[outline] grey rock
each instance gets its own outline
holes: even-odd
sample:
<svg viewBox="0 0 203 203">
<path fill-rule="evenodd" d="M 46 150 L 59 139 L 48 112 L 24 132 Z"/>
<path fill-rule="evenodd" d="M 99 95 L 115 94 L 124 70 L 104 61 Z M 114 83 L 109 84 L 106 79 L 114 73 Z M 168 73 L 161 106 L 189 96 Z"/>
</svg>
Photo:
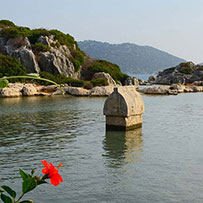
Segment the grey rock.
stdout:
<svg viewBox="0 0 203 203">
<path fill-rule="evenodd" d="M 125 80 L 124 85 L 128 86 L 129 84 L 129 86 L 133 85 L 137 87 L 138 89 L 139 85 L 139 80 L 135 77 L 129 77 Z"/>
<path fill-rule="evenodd" d="M 196 81 L 192 83 L 193 85 L 202 86 L 203 86 L 203 81 Z"/>
<path fill-rule="evenodd" d="M 13 52 L 9 53 L 9 55 L 13 56 L 18 58 L 20 62 L 24 65 L 27 71 L 27 73 L 39 73 L 40 71 L 40 69 L 35 59 L 35 56 L 33 52 L 31 52 L 33 51 L 24 47 L 23 48 L 14 50 Z"/>
<path fill-rule="evenodd" d="M 67 95 L 68 94 L 75 96 L 88 96 L 89 94 L 89 90 L 83 89 L 85 88 L 75 87 L 67 87 L 63 88 L 63 89 Z"/>
<path fill-rule="evenodd" d="M 152 75 L 152 76 L 149 77 L 148 80 L 149 83 L 154 83 L 155 82 L 157 77 Z"/>
<path fill-rule="evenodd" d="M 195 64 L 191 62 L 186 62 L 188 63 L 182 63 L 175 67 L 170 68 L 158 73 L 157 77 L 156 78 L 154 82 L 153 80 L 153 84 L 162 84 L 166 85 L 175 84 L 181 84 L 194 83 L 194 82 L 203 80 L 203 66 L 199 65 L 195 65 Z"/>
<path fill-rule="evenodd" d="M 55 75 L 59 75 L 60 74 L 69 77 L 75 78 L 79 78 L 80 74 L 79 72 L 75 72 L 75 69 L 73 63 L 62 53 L 59 50 L 51 48 L 51 51 L 49 52 L 41 52 L 40 55 L 39 64 L 41 71 L 45 71 Z"/>
<path fill-rule="evenodd" d="M 37 41 L 39 43 L 41 43 L 45 45 L 50 47 L 50 42 L 51 44 L 49 37 L 47 36 L 40 36 Z"/>
<path fill-rule="evenodd" d="M 31 45 L 27 37 L 15 37 L 17 38 L 12 38 L 8 40 L 6 45 L 9 46 L 13 47 L 13 49 L 19 48 L 22 47 L 30 48 L 31 46 Z"/>
<path fill-rule="evenodd" d="M 90 96 L 108 96 L 113 92 L 114 86 L 110 85 L 111 86 L 107 86 L 95 87 L 90 90 L 89 93 Z"/>
<path fill-rule="evenodd" d="M 37 91 L 35 87 L 33 86 L 35 85 L 29 84 L 25 84 L 22 89 L 21 92 L 23 96 L 33 96 L 38 93 L 37 92 Z"/>
</svg>

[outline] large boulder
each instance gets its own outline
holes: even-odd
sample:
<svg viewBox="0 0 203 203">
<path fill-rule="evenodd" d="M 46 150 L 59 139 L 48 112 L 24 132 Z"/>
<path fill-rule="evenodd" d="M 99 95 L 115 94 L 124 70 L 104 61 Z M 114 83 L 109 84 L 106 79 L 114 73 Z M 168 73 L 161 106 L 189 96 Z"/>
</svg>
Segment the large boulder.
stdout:
<svg viewBox="0 0 203 203">
<path fill-rule="evenodd" d="M 133 86 L 131 85 L 136 86 L 137 89 L 139 86 L 139 80 L 135 77 L 130 77 L 130 76 L 125 80 L 124 85 L 127 86 Z"/>
<path fill-rule="evenodd" d="M 64 93 L 75 96 L 88 96 L 89 94 L 89 90 L 83 88 L 77 87 L 65 87 L 62 89 L 66 92 Z"/>
<path fill-rule="evenodd" d="M 39 64 L 41 71 L 45 71 L 55 75 L 63 75 L 69 77 L 75 78 L 79 78 L 80 73 L 79 72 L 75 72 L 75 69 L 73 64 L 67 56 L 59 50 L 57 49 L 51 48 L 50 52 L 40 52 L 40 55 Z"/>
<path fill-rule="evenodd" d="M 173 84 L 169 87 L 170 91 L 173 90 L 177 91 L 179 93 L 183 93 L 185 89 L 185 86 L 180 84 Z"/>
<path fill-rule="evenodd" d="M 22 91 L 23 85 L 24 84 L 18 83 L 9 83 L 9 86 L 4 88 L 0 89 L 0 97 L 15 97 L 22 96 L 21 89 Z"/>
<path fill-rule="evenodd" d="M 175 84 L 181 83 L 179 84 L 185 84 L 185 77 L 180 75 L 175 75 L 177 76 L 173 75 L 170 74 L 165 76 L 158 75 L 154 83 L 157 84 L 162 84 L 166 85 Z"/>
<path fill-rule="evenodd" d="M 23 96 L 33 96 L 37 94 L 37 90 L 33 84 L 25 84 L 22 89 L 21 92 Z"/>
<path fill-rule="evenodd" d="M 106 79 L 106 80 L 108 83 L 108 85 L 112 85 L 115 86 L 116 84 L 116 83 L 110 75 L 111 74 L 103 72 L 99 72 L 94 74 L 92 79 L 102 79 L 100 78 Z"/>
<path fill-rule="evenodd" d="M 22 93 L 18 90 L 20 89 L 7 87 L 6 88 L 0 89 L 0 97 L 15 97 L 22 96 Z"/>
<path fill-rule="evenodd" d="M 155 82 L 157 77 L 153 75 L 148 78 L 148 82 L 152 84 Z"/>
<path fill-rule="evenodd" d="M 40 71 L 40 69 L 35 59 L 35 56 L 33 52 L 29 49 L 25 47 L 22 47 L 24 48 L 14 50 L 11 55 L 12 56 L 13 56 L 19 59 L 19 60 L 25 67 L 27 71 L 27 73 L 39 73 Z"/>
<path fill-rule="evenodd" d="M 7 55 L 18 58 L 18 59 L 25 67 L 27 71 L 27 73 L 39 73 L 40 71 L 38 64 L 35 59 L 35 56 L 31 49 L 31 46 L 29 41 L 27 37 L 18 37 L 10 39 L 7 42 L 4 38 L 0 38 L 0 52 Z"/>
<path fill-rule="evenodd" d="M 157 86 L 153 87 L 145 88 L 139 90 L 139 92 L 141 92 L 147 94 L 168 94 L 169 90 L 169 86 L 165 86 L 155 87 Z"/>
<path fill-rule="evenodd" d="M 114 86 L 110 85 L 111 86 L 107 86 L 95 87 L 90 90 L 89 93 L 90 96 L 108 96 L 113 92 L 114 88 Z"/>
</svg>

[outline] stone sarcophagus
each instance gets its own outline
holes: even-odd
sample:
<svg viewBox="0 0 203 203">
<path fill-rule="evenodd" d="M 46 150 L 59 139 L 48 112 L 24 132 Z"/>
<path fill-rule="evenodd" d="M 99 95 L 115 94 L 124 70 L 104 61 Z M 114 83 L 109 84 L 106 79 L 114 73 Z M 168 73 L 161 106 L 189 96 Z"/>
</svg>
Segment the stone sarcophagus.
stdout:
<svg viewBox="0 0 203 203">
<path fill-rule="evenodd" d="M 136 90 L 134 86 L 128 86 L 122 87 L 115 87 L 113 92 L 107 99 L 104 106 L 103 112 L 106 117 L 106 129 L 109 130 L 127 130 L 137 128 L 142 126 L 142 115 L 144 112 L 144 102 L 141 96 Z"/>
</svg>

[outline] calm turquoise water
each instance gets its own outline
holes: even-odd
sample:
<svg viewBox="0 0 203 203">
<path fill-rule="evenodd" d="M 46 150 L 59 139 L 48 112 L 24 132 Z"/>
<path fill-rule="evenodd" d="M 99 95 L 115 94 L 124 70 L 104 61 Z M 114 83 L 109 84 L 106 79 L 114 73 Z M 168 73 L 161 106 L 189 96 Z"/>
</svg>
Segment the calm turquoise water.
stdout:
<svg viewBox="0 0 203 203">
<path fill-rule="evenodd" d="M 183 94 L 176 96 L 143 96 L 146 109 L 143 119 L 143 130 L 130 131 L 126 133 L 118 132 L 105 132 L 105 119 L 102 112 L 105 98 L 89 98 L 47 97 L 39 97 L 0 99 L 0 184 L 8 184 L 20 192 L 21 188 L 19 186 L 20 180 L 18 172 L 19 167 L 29 172 L 33 167 L 37 168 L 39 174 L 42 167 L 40 160 L 47 160 L 57 165 L 63 161 L 63 167 L 59 169 L 65 183 L 55 187 L 49 184 L 40 186 L 33 192 L 27 195 L 27 199 L 34 199 L 36 203 L 76 203 L 80 202 L 91 203 L 99 202 L 122 203 L 130 202 L 145 203 L 169 203 L 173 202 L 182 203 L 203 203 L 203 93 L 195 93 L 193 94 Z"/>
</svg>

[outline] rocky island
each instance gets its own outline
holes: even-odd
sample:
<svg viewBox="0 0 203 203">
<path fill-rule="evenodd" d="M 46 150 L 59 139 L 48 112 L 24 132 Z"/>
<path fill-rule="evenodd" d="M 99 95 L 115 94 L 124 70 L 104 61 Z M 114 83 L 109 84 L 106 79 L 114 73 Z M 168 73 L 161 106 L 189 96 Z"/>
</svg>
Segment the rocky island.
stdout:
<svg viewBox="0 0 203 203">
<path fill-rule="evenodd" d="M 122 73 L 119 66 L 111 63 L 107 61 L 94 59 L 88 56 L 82 51 L 80 49 L 77 43 L 72 36 L 63 33 L 57 30 L 35 29 L 30 29 L 27 27 L 16 26 L 13 22 L 6 20 L 0 20 L 0 78 L 5 76 L 20 75 L 25 75 L 31 73 L 37 74 L 41 77 L 51 80 L 59 84 L 63 84 L 63 88 L 66 94 L 88 96 L 107 96 L 112 92 L 115 85 L 134 85 L 136 89 L 139 85 L 137 79 Z M 0 89 L 0 97 L 28 96 L 35 95 L 46 95 L 61 94 L 57 87 L 49 84 L 49 83 L 42 81 L 36 81 L 21 79 L 12 79 L 8 87 Z"/>
<path fill-rule="evenodd" d="M 141 89 L 140 92 L 148 94 L 170 94 L 177 95 L 178 93 L 189 92 L 202 92 L 203 90 L 203 66 L 201 65 L 196 65 L 192 62 L 183 62 L 185 63 L 181 63 L 175 67 L 169 68 L 159 72 L 157 76 L 150 76 L 148 80 L 149 84 L 153 85 L 157 85 L 150 87 Z M 158 85 L 163 85 L 161 86 L 156 86 Z"/>
</svg>

